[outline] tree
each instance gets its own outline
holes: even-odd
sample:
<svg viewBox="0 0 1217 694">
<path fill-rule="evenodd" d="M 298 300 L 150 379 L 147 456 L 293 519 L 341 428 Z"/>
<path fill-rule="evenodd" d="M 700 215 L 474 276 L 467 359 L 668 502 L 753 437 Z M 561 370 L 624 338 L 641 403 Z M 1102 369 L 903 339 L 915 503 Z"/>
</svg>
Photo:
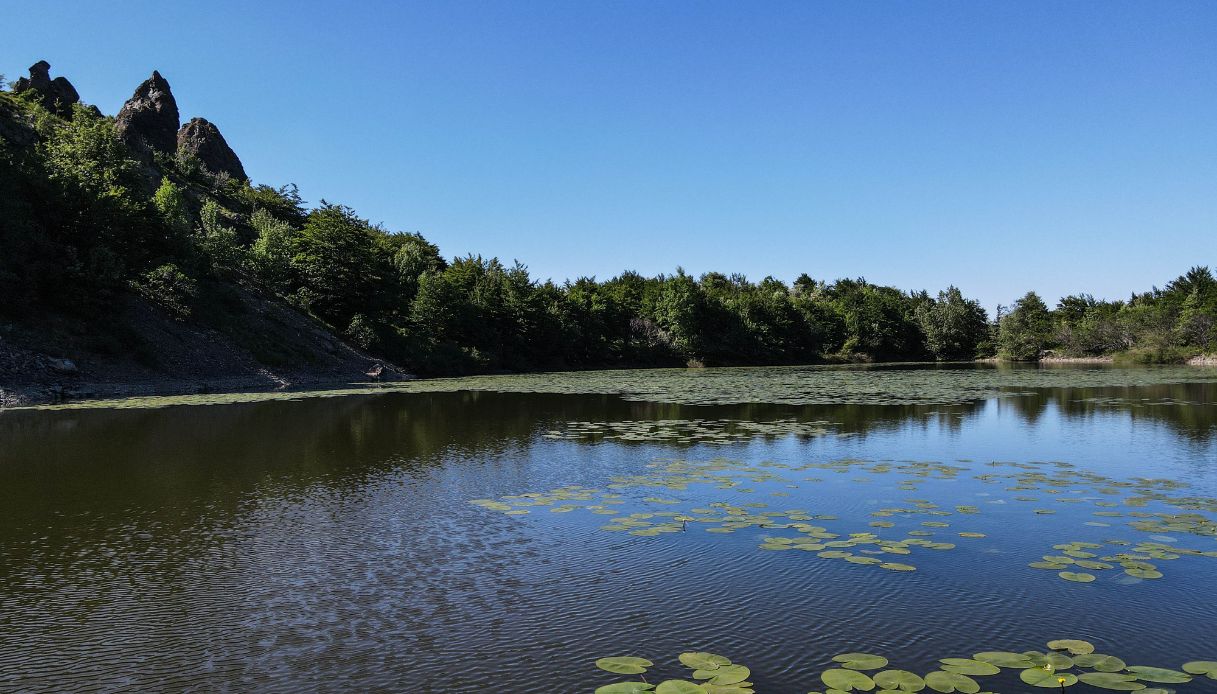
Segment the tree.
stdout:
<svg viewBox="0 0 1217 694">
<path fill-rule="evenodd" d="M 988 320 L 986 312 L 977 301 L 964 298 L 958 287 L 951 286 L 945 291 L 939 292 L 937 299 L 919 305 L 915 312 L 919 324 L 926 338 L 927 349 L 939 360 L 973 359 L 977 354 L 978 347 L 988 336 Z"/>
<path fill-rule="evenodd" d="M 393 249 L 391 262 L 397 282 L 397 300 L 404 306 L 409 306 L 417 293 L 419 280 L 424 273 L 440 271 L 446 268 L 447 264 L 441 256 L 438 247 L 428 241 L 420 234 L 399 234 L 388 237 L 387 244 Z"/>
<path fill-rule="evenodd" d="M 146 194 L 140 192 L 143 186 L 138 165 L 125 145 L 116 138 L 111 121 L 96 116 L 78 105 L 72 120 L 51 120 L 38 151 L 46 183 L 45 198 L 36 201 L 35 206 L 41 228 L 71 251 L 71 256 L 64 259 L 68 272 L 81 278 L 85 286 L 118 286 L 153 260 L 171 252 L 170 233 L 152 214 L 153 208 Z"/>
<path fill-rule="evenodd" d="M 1182 305 L 1177 327 L 1181 340 L 1184 344 L 1207 350 L 1217 347 L 1217 292 L 1211 292 L 1206 299 L 1201 287 L 1195 287 Z"/>
<path fill-rule="evenodd" d="M 215 200 L 208 200 L 203 206 L 200 212 L 200 225 L 196 237 L 198 248 L 206 271 L 213 273 L 239 269 L 244 263 L 246 249 L 241 245 L 236 229 L 226 223 L 228 219 L 224 210 Z"/>
<path fill-rule="evenodd" d="M 693 278 L 679 268 L 676 275 L 665 279 L 655 309 L 655 322 L 671 336 L 672 345 L 685 357 L 699 357 L 702 347 L 700 331 L 704 300 L 701 289 Z"/>
<path fill-rule="evenodd" d="M 296 238 L 299 233 L 291 224 L 277 218 L 265 209 L 256 209 L 249 222 L 258 235 L 250 249 L 249 258 L 254 275 L 266 286 L 277 292 L 286 293 L 291 291 L 293 278 L 292 261 Z"/>
<path fill-rule="evenodd" d="M 370 298 L 373 287 L 381 280 L 375 258 L 373 231 L 368 222 L 358 217 L 351 208 L 322 201 L 322 206 L 311 212 L 301 231 L 294 239 L 291 266 L 301 281 L 299 295 L 305 304 L 318 315 L 338 326 L 347 326 L 355 313 L 361 313 Z"/>
<path fill-rule="evenodd" d="M 183 237 L 189 233 L 191 222 L 187 202 L 181 190 L 167 177 L 162 177 L 161 183 L 153 196 L 152 201 L 158 212 L 162 221 L 176 236 Z"/>
<path fill-rule="evenodd" d="M 999 324 L 998 341 L 999 354 L 1004 358 L 1015 360 L 1036 360 L 1047 346 L 1051 332 L 1051 315 L 1045 303 L 1035 292 L 1030 291 L 1016 302 L 1009 313 L 1003 316 Z"/>
</svg>

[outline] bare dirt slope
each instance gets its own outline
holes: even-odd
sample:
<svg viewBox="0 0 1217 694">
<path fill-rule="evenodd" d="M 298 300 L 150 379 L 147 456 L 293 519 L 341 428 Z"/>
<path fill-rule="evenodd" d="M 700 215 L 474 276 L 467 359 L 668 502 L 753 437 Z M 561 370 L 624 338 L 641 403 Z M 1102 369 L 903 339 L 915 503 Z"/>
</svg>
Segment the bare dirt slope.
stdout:
<svg viewBox="0 0 1217 694">
<path fill-rule="evenodd" d="M 208 392 L 346 383 L 370 380 L 366 373 L 378 363 L 384 366 L 383 381 L 409 377 L 404 372 L 341 341 L 314 319 L 283 304 L 270 301 L 246 290 L 234 289 L 222 305 L 189 322 L 176 320 L 158 307 L 133 294 L 118 299 L 111 314 L 82 322 L 80 315 L 41 315 L 16 323 L 0 323 L 0 405 L 103 396 Z"/>
</svg>

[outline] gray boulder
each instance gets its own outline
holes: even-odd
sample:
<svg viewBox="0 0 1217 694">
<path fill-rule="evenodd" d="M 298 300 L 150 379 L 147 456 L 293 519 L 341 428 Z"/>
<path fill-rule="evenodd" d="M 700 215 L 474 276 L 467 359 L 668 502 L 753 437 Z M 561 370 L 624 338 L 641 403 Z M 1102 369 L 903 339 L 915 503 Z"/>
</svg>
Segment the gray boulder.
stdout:
<svg viewBox="0 0 1217 694">
<path fill-rule="evenodd" d="M 131 98 L 124 105 L 116 117 L 116 131 L 119 137 L 138 153 L 146 155 L 154 150 L 173 155 L 177 146 L 177 134 L 180 122 L 178 108 L 168 82 L 155 70 L 151 77 L 140 84 Z"/>
<path fill-rule="evenodd" d="M 196 156 L 204 167 L 213 173 L 225 172 L 233 178 L 239 180 L 248 180 L 247 176 L 241 162 L 215 125 L 203 118 L 193 118 L 181 128 L 177 135 L 177 146 L 179 153 Z"/>
<path fill-rule="evenodd" d="M 76 89 L 66 78 L 61 76 L 51 79 L 49 74 L 50 64 L 43 60 L 36 63 L 29 68 L 29 77 L 19 78 L 13 86 L 13 91 L 17 93 L 32 91 L 38 94 L 40 103 L 48 110 L 58 115 L 71 118 L 72 106 L 79 102 L 80 98 Z"/>
</svg>

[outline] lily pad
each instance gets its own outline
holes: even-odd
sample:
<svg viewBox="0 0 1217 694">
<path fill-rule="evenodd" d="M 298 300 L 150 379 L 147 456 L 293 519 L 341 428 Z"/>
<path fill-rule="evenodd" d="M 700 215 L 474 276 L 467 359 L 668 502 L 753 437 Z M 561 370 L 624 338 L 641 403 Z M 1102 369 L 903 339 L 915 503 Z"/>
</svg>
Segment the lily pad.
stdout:
<svg viewBox="0 0 1217 694">
<path fill-rule="evenodd" d="M 1192 678 L 1189 673 L 1162 668 L 1146 666 L 1128 666 L 1127 671 L 1136 675 L 1137 679 L 1150 682 L 1176 684 L 1189 682 Z"/>
<path fill-rule="evenodd" d="M 1077 676 L 1070 673 L 1060 673 L 1039 667 L 1025 669 L 1020 672 L 1020 679 L 1025 683 L 1037 687 L 1049 688 L 1068 687 L 1078 682 Z"/>
<path fill-rule="evenodd" d="M 1032 667 L 1035 666 L 1027 655 L 1020 653 L 994 651 L 974 654 L 973 658 L 976 660 L 990 663 L 997 666 L 1005 668 L 1016 668 L 1018 669 Z"/>
<path fill-rule="evenodd" d="M 703 684 L 702 687 L 706 690 L 707 694 L 754 694 L 754 690 L 751 687 L 751 683 L 746 682 L 735 685 L 723 685 Z"/>
<path fill-rule="evenodd" d="M 654 685 L 643 682 L 620 682 L 599 687 L 595 690 L 594 694 L 643 694 L 654 689 Z"/>
<path fill-rule="evenodd" d="M 686 666 L 692 669 L 699 670 L 715 670 L 723 666 L 730 665 L 731 661 L 727 658 L 722 656 L 705 652 L 687 652 L 681 653 L 678 657 L 679 661 Z"/>
<path fill-rule="evenodd" d="M 1091 672 L 1078 675 L 1079 681 L 1093 686 L 1116 691 L 1136 691 L 1144 689 L 1145 685 L 1137 681 L 1134 675 L 1112 672 Z"/>
<path fill-rule="evenodd" d="M 724 685 L 736 684 L 746 680 L 750 674 L 750 670 L 746 666 L 735 664 L 722 666 L 712 669 L 702 669 L 696 670 L 692 673 L 693 679 L 706 680 L 711 684 Z"/>
<path fill-rule="evenodd" d="M 843 669 L 831 669 L 824 671 L 821 675 L 821 680 L 830 688 L 847 692 L 855 690 L 864 691 L 872 691 L 875 687 L 875 682 L 868 676 L 855 670 Z"/>
<path fill-rule="evenodd" d="M 1205 675 L 1212 679 L 1217 679 L 1217 661 L 1192 661 L 1184 664 L 1181 668 L 1184 672 L 1194 675 Z"/>
<path fill-rule="evenodd" d="M 624 674 L 628 675 L 645 673 L 647 669 L 654 664 L 647 659 L 635 657 L 607 657 L 599 659 L 595 662 L 596 666 L 601 669 L 616 674 Z"/>
<path fill-rule="evenodd" d="M 1098 654 L 1086 654 L 1077 656 L 1073 659 L 1076 666 L 1093 669 L 1100 672 L 1119 672 L 1126 667 L 1126 663 L 1120 658 L 1113 656 Z"/>
<path fill-rule="evenodd" d="M 965 675 L 976 676 L 992 675 L 1000 672 L 1000 667 L 987 662 L 962 658 L 946 658 L 939 661 L 942 665 L 944 671 Z"/>
<path fill-rule="evenodd" d="M 873 675 L 874 682 L 885 691 L 898 690 L 906 692 L 918 692 L 925 688 L 926 684 L 923 678 L 912 672 L 901 670 L 887 670 Z"/>
<path fill-rule="evenodd" d="M 1053 650 L 1064 650 L 1075 655 L 1083 655 L 1093 653 L 1095 649 L 1094 645 L 1086 641 L 1073 639 L 1063 639 L 1048 642 L 1047 647 Z"/>
<path fill-rule="evenodd" d="M 666 680 L 658 685 L 655 690 L 655 694 L 707 694 L 707 690 L 703 686 L 684 680 Z"/>
<path fill-rule="evenodd" d="M 1054 670 L 1061 671 L 1070 669 L 1075 664 L 1071 657 L 1059 652 L 1050 652 L 1045 655 L 1044 660 L 1047 665 L 1051 666 Z"/>
<path fill-rule="evenodd" d="M 885 667 L 889 662 L 887 658 L 882 656 L 862 653 L 848 653 L 839 655 L 833 657 L 832 660 L 841 664 L 842 668 L 853 670 L 876 670 Z"/>
<path fill-rule="evenodd" d="M 1061 571 L 1058 575 L 1062 578 L 1069 581 L 1081 583 L 1089 583 L 1095 581 L 1096 577 L 1092 574 L 1081 572 Z"/>
<path fill-rule="evenodd" d="M 980 690 L 979 684 L 974 680 L 966 675 L 942 671 L 935 671 L 928 674 L 925 678 L 926 685 L 933 690 L 947 694 L 958 691 L 964 694 L 977 694 Z"/>
</svg>

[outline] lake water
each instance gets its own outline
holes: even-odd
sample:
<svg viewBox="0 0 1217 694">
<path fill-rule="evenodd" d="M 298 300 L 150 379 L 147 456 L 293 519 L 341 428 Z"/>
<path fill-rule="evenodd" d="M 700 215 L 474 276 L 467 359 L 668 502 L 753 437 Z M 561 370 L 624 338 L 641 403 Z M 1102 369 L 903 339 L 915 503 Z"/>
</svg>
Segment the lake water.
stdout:
<svg viewBox="0 0 1217 694">
<path fill-rule="evenodd" d="M 440 381 L 335 397 L 261 396 L 188 398 L 81 409 L 0 412 L 0 691 L 240 691 L 583 692 L 630 678 L 596 669 L 601 656 L 643 656 L 654 661 L 648 682 L 690 675 L 675 659 L 683 651 L 711 651 L 749 666 L 756 691 L 780 694 L 826 690 L 819 677 L 841 652 L 879 653 L 894 667 L 926 675 L 944 659 L 987 651 L 1044 652 L 1049 639 L 1083 639 L 1128 664 L 1171 668 L 1217 655 L 1217 369 L 895 367 L 849 369 L 724 369 L 548 375 Z M 1014 669 L 976 679 L 990 691 L 1032 691 Z M 1169 691 L 1217 692 L 1217 680 L 1200 676 L 1185 684 L 1142 682 Z M 1065 580 L 1060 572 L 1093 576 L 1093 582 Z M 1080 682 L 1071 691 L 1104 691 Z"/>
</svg>

